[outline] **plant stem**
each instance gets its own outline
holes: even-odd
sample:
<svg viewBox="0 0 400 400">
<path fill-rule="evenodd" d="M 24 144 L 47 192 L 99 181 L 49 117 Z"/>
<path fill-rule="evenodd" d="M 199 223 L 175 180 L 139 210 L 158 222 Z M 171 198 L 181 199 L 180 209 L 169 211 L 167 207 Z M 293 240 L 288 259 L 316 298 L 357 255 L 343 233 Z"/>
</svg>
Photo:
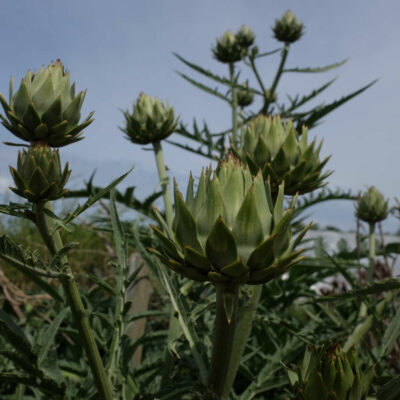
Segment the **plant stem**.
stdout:
<svg viewBox="0 0 400 400">
<path fill-rule="evenodd" d="M 68 303 L 71 309 L 75 324 L 79 331 L 96 385 L 99 395 L 102 400 L 114 400 L 113 391 L 105 371 L 89 322 L 85 309 L 72 272 L 69 266 L 68 258 L 65 254 L 60 260 L 62 268 L 65 273 L 60 279 L 64 289 Z M 40 233 L 52 256 L 55 256 L 63 247 L 62 240 L 51 219 L 45 212 L 46 209 L 51 210 L 50 203 L 41 202 L 34 205 L 34 210 L 36 217 L 36 225 Z"/>
<path fill-rule="evenodd" d="M 223 390 L 223 398 L 228 398 L 231 389 L 235 380 L 246 345 L 248 339 L 251 333 L 253 322 L 261 295 L 263 286 L 261 285 L 251 286 L 251 294 L 241 311 L 234 337 L 233 345 L 234 351 L 232 354 L 228 368 L 227 375 Z"/>
<path fill-rule="evenodd" d="M 276 74 L 273 82 L 270 89 L 269 90 L 269 97 L 270 98 L 266 99 L 263 109 L 263 113 L 268 114 L 269 108 L 269 106 L 273 97 L 281 76 L 283 72 L 284 67 L 287 57 L 290 45 L 288 44 L 290 43 L 285 43 L 285 45 L 282 51 L 281 60 Z"/>
<path fill-rule="evenodd" d="M 239 285 L 235 284 L 221 284 L 216 284 L 216 307 L 215 334 L 213 342 L 213 347 L 210 372 L 209 375 L 209 385 L 217 396 L 218 400 L 223 400 L 229 398 L 223 394 L 230 362 L 233 346 L 238 308 Z M 228 322 L 225 306 L 225 302 L 228 295 L 232 300 L 232 309 L 231 320 Z"/>
<path fill-rule="evenodd" d="M 168 174 L 167 176 L 166 170 L 162 148 L 160 140 L 153 143 L 153 147 L 155 155 L 156 161 L 160 182 L 162 186 L 165 212 L 166 220 L 169 229 L 172 229 L 173 215 L 173 210 L 171 196 L 170 192 Z"/>
<path fill-rule="evenodd" d="M 173 218 L 173 209 L 169 185 L 169 181 L 166 170 L 163 153 L 160 140 L 153 143 L 153 147 L 160 181 L 163 189 L 163 195 L 166 221 L 169 229 L 172 230 Z M 174 361 L 174 356 L 169 352 L 168 345 L 172 339 L 176 337 L 176 331 L 180 329 L 179 320 L 176 318 L 174 309 L 172 307 L 170 315 L 169 326 L 167 340 L 167 344 L 164 355 L 164 361 L 162 371 L 161 387 L 165 387 L 168 383 Z"/>
<path fill-rule="evenodd" d="M 232 139 L 235 146 L 237 145 L 237 139 L 238 141 L 237 132 L 237 110 L 238 106 L 237 101 L 237 91 L 235 87 L 236 82 L 235 81 L 235 70 L 234 63 L 229 63 L 230 80 L 231 84 L 232 99 L 231 103 L 232 111 Z"/>
<path fill-rule="evenodd" d="M 369 266 L 367 276 L 367 282 L 371 284 L 373 281 L 373 276 L 375 265 L 376 250 L 375 249 L 375 223 L 369 223 Z"/>
</svg>

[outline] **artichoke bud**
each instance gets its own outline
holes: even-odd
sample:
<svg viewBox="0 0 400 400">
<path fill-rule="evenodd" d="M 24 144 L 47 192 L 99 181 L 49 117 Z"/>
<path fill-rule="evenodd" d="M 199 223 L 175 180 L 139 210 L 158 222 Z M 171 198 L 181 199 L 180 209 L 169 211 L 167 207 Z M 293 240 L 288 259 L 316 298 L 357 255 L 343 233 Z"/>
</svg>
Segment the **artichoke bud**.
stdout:
<svg viewBox="0 0 400 400">
<path fill-rule="evenodd" d="M 325 185 L 324 181 L 332 172 L 321 172 L 330 157 L 320 161 L 319 154 L 322 143 L 316 146 L 315 141 L 307 143 L 307 128 L 303 126 L 301 138 L 290 120 L 286 123 L 282 122 L 279 116 L 270 117 L 259 115 L 247 125 L 242 143 L 239 149 L 231 142 L 231 151 L 244 162 L 248 164 L 251 174 L 256 175 L 260 169 L 265 181 L 269 180 L 273 197 L 277 194 L 280 186 L 284 180 L 285 194 L 289 195 L 302 194 L 313 191 Z"/>
<path fill-rule="evenodd" d="M 217 39 L 216 46 L 211 49 L 213 53 L 215 58 L 219 61 L 223 63 L 233 63 L 241 60 L 243 56 L 243 49 L 239 43 L 236 36 L 233 32 L 229 30 L 229 31 L 225 32 L 222 37 Z"/>
<path fill-rule="evenodd" d="M 277 99 L 277 95 L 276 91 L 272 92 L 270 89 L 266 89 L 264 93 L 265 100 L 269 103 L 274 103 Z"/>
<path fill-rule="evenodd" d="M 237 98 L 237 102 L 239 107 L 243 108 L 248 106 L 251 105 L 254 99 L 254 95 L 248 86 L 248 85 L 247 81 L 246 83 L 242 84 L 240 88 L 238 88 L 236 92 Z"/>
<path fill-rule="evenodd" d="M 81 108 L 87 91 L 80 92 L 75 96 L 75 84 L 70 85 L 70 73 L 65 71 L 61 62 L 58 60 L 45 68 L 42 66 L 37 73 L 29 70 L 23 79 L 17 92 L 13 95 L 13 87 L 11 79 L 9 103 L 0 93 L 0 99 L 5 115 L 0 115 L 3 125 L 17 137 L 34 145 L 38 143 L 54 147 L 61 147 L 78 141 L 82 139 L 83 130 L 93 121 L 92 117 L 93 112 L 89 114 L 87 118 L 81 121 Z"/>
<path fill-rule="evenodd" d="M 287 10 L 280 19 L 275 21 L 275 24 L 272 29 L 275 37 L 278 41 L 286 43 L 292 43 L 298 40 L 302 36 L 304 32 L 303 30 L 304 26 L 290 10 Z"/>
<path fill-rule="evenodd" d="M 136 144 L 147 144 L 160 141 L 168 137 L 176 130 L 179 117 L 175 118 L 174 112 L 174 108 L 169 105 L 168 102 L 163 103 L 160 99 L 141 93 L 133 107 L 133 112 L 125 111 L 123 112 L 125 119 L 125 127 L 121 129 L 126 135 L 129 140 Z"/>
<path fill-rule="evenodd" d="M 353 348 L 346 353 L 341 350 L 340 345 L 336 343 L 329 342 L 319 350 L 313 347 L 307 347 L 304 357 L 302 365 L 292 369 L 287 369 L 289 380 L 296 393 L 297 397 L 302 400 L 365 400 L 374 375 L 374 366 L 364 369 L 362 369 L 356 353 Z"/>
<path fill-rule="evenodd" d="M 188 278 L 199 281 L 210 281 L 216 283 L 239 283 L 258 284 L 267 282 L 281 275 L 301 259 L 300 255 L 303 250 L 293 250 L 310 226 L 305 227 L 301 234 L 292 241 L 291 222 L 294 211 L 294 204 L 283 212 L 284 189 L 282 184 L 275 202 L 272 201 L 269 183 L 264 183 L 261 173 L 253 177 L 248 167 L 230 154 L 213 172 L 211 168 L 202 171 L 197 187 L 194 191 L 194 179 L 190 176 L 185 200 L 175 184 L 175 214 L 172 230 L 168 229 L 160 214 L 156 213 L 163 231 L 153 225 L 154 232 L 158 238 L 163 252 L 151 249 L 169 268 Z M 227 315 L 230 308 L 227 305 Z"/>
<path fill-rule="evenodd" d="M 236 34 L 236 38 L 238 43 L 243 49 L 247 49 L 254 43 L 255 39 L 255 35 L 253 31 L 246 25 L 242 25 L 240 29 Z"/>
<path fill-rule="evenodd" d="M 67 190 L 63 189 L 67 182 L 71 172 L 68 168 L 68 162 L 62 171 L 60 160 L 59 151 L 43 145 L 31 146 L 18 154 L 18 161 L 16 169 L 10 166 L 10 171 L 16 187 L 10 189 L 15 193 L 31 202 L 38 202 L 58 199 L 64 196 Z"/>
<path fill-rule="evenodd" d="M 389 211 L 388 202 L 380 191 L 373 186 L 371 186 L 358 200 L 356 207 L 356 214 L 358 218 L 366 222 L 371 223 L 376 223 L 381 221 L 387 218 Z"/>
</svg>

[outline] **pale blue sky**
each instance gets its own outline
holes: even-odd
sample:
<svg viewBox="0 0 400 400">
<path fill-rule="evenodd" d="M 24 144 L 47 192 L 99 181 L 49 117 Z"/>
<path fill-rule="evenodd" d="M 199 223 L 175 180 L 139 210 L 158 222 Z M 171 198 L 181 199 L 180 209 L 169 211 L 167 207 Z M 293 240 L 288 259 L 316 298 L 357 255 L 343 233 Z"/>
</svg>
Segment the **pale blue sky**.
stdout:
<svg viewBox="0 0 400 400">
<path fill-rule="evenodd" d="M 229 111 L 226 106 L 193 88 L 176 74 L 175 70 L 191 73 L 171 53 L 176 52 L 192 61 L 223 74 L 227 68 L 212 59 L 210 49 L 216 38 L 228 29 L 237 30 L 244 22 L 256 32 L 258 45 L 262 51 L 276 49 L 277 43 L 272 37 L 270 27 L 283 12 L 290 8 L 304 23 L 307 29 L 304 38 L 292 47 L 287 66 L 321 66 L 349 57 L 349 62 L 336 71 L 319 75 L 285 75 L 277 91 L 281 95 L 307 92 L 333 77 L 340 77 L 320 99 L 328 102 L 377 78 L 381 79 L 374 87 L 329 116 L 312 133 L 324 139 L 323 153 L 334 155 L 327 166 L 336 172 L 329 178 L 331 187 L 362 189 L 374 183 L 389 197 L 400 196 L 399 169 L 400 135 L 398 131 L 400 79 L 400 61 L 399 52 L 400 26 L 398 22 L 400 3 L 395 0 L 362 0 L 333 2 L 317 0 L 205 0 L 201 1 L 175 0 L 119 1 L 89 0 L 3 0 L 0 32 L 2 56 L 0 60 L 0 92 L 7 94 L 10 75 L 18 82 L 28 68 L 35 69 L 60 57 L 79 88 L 88 90 L 83 115 L 95 109 L 95 122 L 86 129 L 86 139 L 62 150 L 62 159 L 70 161 L 75 177 L 72 182 L 77 184 L 95 168 L 102 184 L 122 173 L 134 162 L 136 169 L 126 183 L 146 188 L 141 193 L 149 193 L 157 183 L 152 154 L 127 142 L 117 127 L 124 123 L 120 109 L 128 109 L 141 91 L 170 101 L 185 122 L 191 123 L 192 118 L 206 119 L 210 128 L 215 131 L 225 128 L 229 122 Z M 165 157 L 172 174 L 185 183 L 189 167 L 197 173 L 208 161 L 170 146 L 165 146 Z M 316 213 L 315 220 L 324 223 L 337 222 L 347 229 L 352 225 L 352 207 L 337 206 L 328 216 L 326 211 Z M 15 163 L 17 148 L 1 146 L 0 151 L 0 180 L 8 177 L 8 164 Z M 260 70 L 267 83 L 271 81 L 279 57 L 271 56 L 260 63 Z M 0 140 L 13 140 L 12 136 L 0 126 Z"/>
</svg>

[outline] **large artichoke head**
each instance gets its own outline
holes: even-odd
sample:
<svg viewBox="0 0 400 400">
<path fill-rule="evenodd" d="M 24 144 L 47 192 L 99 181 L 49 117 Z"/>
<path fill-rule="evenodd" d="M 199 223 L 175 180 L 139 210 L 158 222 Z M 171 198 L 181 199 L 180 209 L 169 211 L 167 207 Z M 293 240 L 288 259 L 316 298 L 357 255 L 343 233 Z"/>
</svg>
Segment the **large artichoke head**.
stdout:
<svg viewBox="0 0 400 400">
<path fill-rule="evenodd" d="M 10 189 L 18 195 L 32 202 L 38 202 L 58 199 L 64 196 L 67 191 L 64 188 L 67 182 L 71 172 L 68 168 L 68 162 L 62 171 L 60 160 L 59 151 L 44 145 L 31 146 L 26 150 L 19 152 L 18 156 L 17 169 L 10 166 L 10 171 L 16 187 Z"/>
<path fill-rule="evenodd" d="M 307 400 L 365 400 L 374 374 L 374 366 L 362 369 L 356 353 L 353 348 L 346 353 L 341 350 L 340 345 L 333 343 L 329 343 L 318 350 L 309 346 L 305 353 L 302 365 L 297 367 L 297 370 L 288 369 L 288 373 L 289 379 L 297 395 L 296 399 Z"/>
<path fill-rule="evenodd" d="M 331 172 L 322 173 L 322 169 L 328 161 L 329 157 L 320 162 L 319 155 L 322 143 L 317 146 L 315 140 L 308 144 L 307 128 L 303 126 L 301 139 L 295 129 L 291 120 L 286 123 L 282 122 L 279 116 L 270 117 L 259 115 L 247 125 L 240 149 L 231 142 L 231 151 L 244 162 L 248 164 L 252 174 L 256 175 L 260 169 L 265 180 L 270 180 L 271 188 L 273 195 L 277 195 L 279 187 L 284 180 L 285 184 L 285 194 L 290 195 L 307 193 L 323 186 L 325 178 L 329 176 Z"/>
<path fill-rule="evenodd" d="M 75 84 L 70 85 L 70 79 L 69 72 L 65 72 L 59 59 L 45 68 L 42 66 L 37 73 L 28 71 L 23 79 L 17 92 L 13 94 L 13 80 L 11 80 L 9 102 L 0 93 L 0 100 L 6 116 L 0 115 L 3 125 L 17 137 L 32 144 L 39 143 L 54 147 L 61 147 L 73 143 L 82 139 L 83 129 L 91 123 L 93 112 L 84 120 L 80 122 L 81 115 L 80 111 L 87 91 L 80 92 L 75 96 Z"/>
<path fill-rule="evenodd" d="M 371 186 L 358 200 L 356 207 L 356 213 L 357 217 L 364 221 L 368 223 L 376 223 L 381 221 L 387 218 L 389 211 L 388 202 L 380 191 L 373 186 Z"/>
<path fill-rule="evenodd" d="M 125 119 L 125 127 L 120 129 L 126 134 L 128 139 L 134 143 L 139 144 L 147 144 L 160 141 L 168 137 L 176 130 L 179 118 L 175 118 L 174 112 L 174 108 L 169 106 L 168 102 L 162 103 L 160 99 L 141 93 L 133 107 L 133 112 L 125 111 L 123 112 Z"/>
<path fill-rule="evenodd" d="M 286 43 L 292 43 L 300 39 L 304 32 L 304 26 L 302 22 L 298 21 L 296 15 L 289 10 L 282 15 L 281 19 L 275 21 L 275 24 L 272 29 L 275 37 L 278 41 Z"/>
<path fill-rule="evenodd" d="M 260 173 L 254 178 L 249 169 L 231 155 L 212 172 L 211 168 L 202 171 L 196 193 L 194 189 L 194 179 L 190 177 L 185 201 L 175 184 L 175 217 L 171 231 L 156 210 L 163 230 L 153 226 L 153 230 L 159 239 L 164 253 L 151 249 L 167 266 L 185 277 L 199 281 L 210 281 L 216 283 L 239 283 L 260 284 L 279 276 L 301 259 L 302 250 L 293 250 L 308 229 L 308 225 L 292 242 L 291 221 L 294 211 L 294 198 L 290 208 L 283 211 L 284 184 L 279 187 L 279 193 L 274 204 L 271 198 L 269 183 L 265 184 Z"/>
</svg>

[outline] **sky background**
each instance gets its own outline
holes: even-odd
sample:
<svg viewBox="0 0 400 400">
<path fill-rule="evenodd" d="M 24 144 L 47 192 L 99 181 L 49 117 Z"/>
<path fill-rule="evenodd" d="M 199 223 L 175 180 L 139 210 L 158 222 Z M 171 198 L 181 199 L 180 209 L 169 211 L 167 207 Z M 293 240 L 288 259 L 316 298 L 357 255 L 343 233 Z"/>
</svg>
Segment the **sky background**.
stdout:
<svg viewBox="0 0 400 400">
<path fill-rule="evenodd" d="M 80 187 L 96 168 L 96 183 L 105 184 L 135 165 L 135 169 L 124 185 L 136 185 L 138 196 L 149 195 L 158 184 L 153 154 L 127 141 L 118 127 L 125 123 L 120 109 L 131 108 L 133 102 L 142 91 L 169 101 L 184 122 L 191 124 L 194 117 L 199 121 L 206 120 L 211 131 L 217 132 L 229 127 L 230 115 L 227 105 L 192 87 L 177 75 L 176 71 L 187 73 L 205 83 L 204 79 L 192 72 L 174 57 L 173 52 L 220 74 L 226 74 L 227 67 L 214 60 L 210 50 L 216 39 L 229 29 L 238 30 L 243 23 L 249 25 L 257 35 L 256 42 L 262 52 L 275 49 L 281 45 L 272 38 L 271 26 L 287 9 L 291 9 L 305 25 L 306 35 L 292 46 L 286 67 L 322 66 L 348 58 L 348 62 L 340 68 L 323 74 L 284 74 L 278 88 L 278 95 L 283 98 L 288 94 L 307 93 L 335 76 L 339 79 L 318 99 L 327 103 L 378 78 L 379 82 L 361 95 L 326 117 L 321 125 L 310 132 L 324 141 L 322 156 L 333 154 L 327 168 L 335 171 L 329 179 L 329 188 L 352 189 L 354 193 L 374 184 L 388 197 L 400 196 L 399 167 L 400 135 L 399 129 L 400 57 L 400 26 L 398 22 L 400 3 L 396 0 L 363 0 L 330 2 L 318 0 L 191 0 L 106 1 L 102 0 L 2 0 L 0 32 L 2 56 L 0 60 L 0 90 L 7 98 L 10 75 L 14 77 L 16 88 L 27 69 L 36 69 L 58 58 L 62 60 L 79 90 L 88 89 L 82 116 L 95 109 L 95 121 L 85 131 L 85 140 L 62 149 L 62 159 L 70 162 L 73 172 L 70 186 Z M 176 176 L 182 187 L 186 184 L 189 168 L 195 175 L 210 161 L 165 144 L 165 157 L 172 176 Z M 313 219 L 322 225 L 332 224 L 346 230 L 354 227 L 353 205 L 348 202 L 336 202 L 313 208 Z M 15 164 L 17 151 L 15 147 L 0 145 L 0 192 L 9 186 L 8 164 Z M 279 59 L 279 54 L 259 60 L 259 70 L 267 85 L 272 81 Z M 398 230 L 399 222 L 393 218 L 384 225 L 387 230 Z M 13 136 L 1 126 L 0 140 L 14 141 Z M 251 77 L 243 67 L 242 79 Z M 177 134 L 173 140 L 182 140 Z"/>
</svg>

